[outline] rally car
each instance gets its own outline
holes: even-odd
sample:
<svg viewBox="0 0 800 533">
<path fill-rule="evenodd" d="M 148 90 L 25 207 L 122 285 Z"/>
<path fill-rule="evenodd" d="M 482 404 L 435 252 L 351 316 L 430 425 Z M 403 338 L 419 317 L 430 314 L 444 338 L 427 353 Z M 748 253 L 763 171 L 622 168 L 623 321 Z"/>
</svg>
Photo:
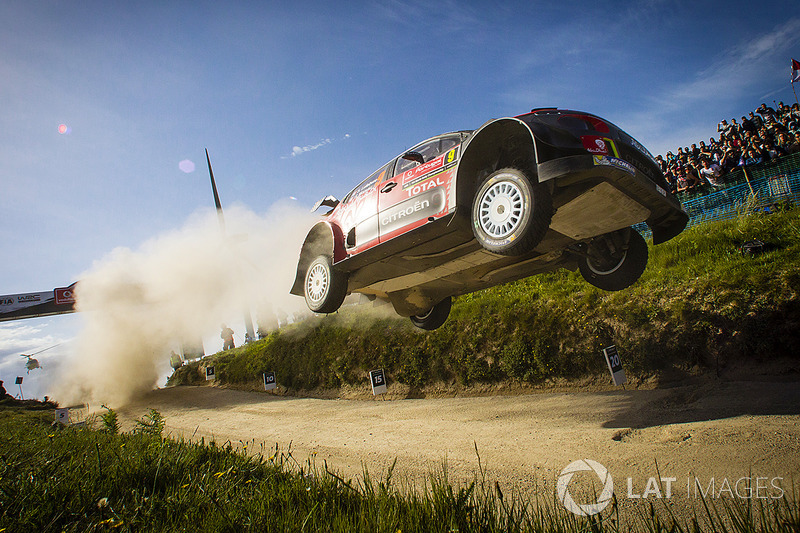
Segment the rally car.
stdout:
<svg viewBox="0 0 800 533">
<path fill-rule="evenodd" d="M 656 161 L 638 141 L 605 119 L 583 112 L 544 107 L 523 115 L 490 120 L 477 130 L 446 133 L 422 142 L 380 167 L 339 201 L 331 195 L 321 199 L 313 209 L 325 206 L 332 208 L 310 230 L 301 248 L 292 294 L 303 296 L 311 312 L 334 313 L 351 292 L 391 302 L 396 312 L 424 330 L 442 326 L 449 315 L 452 297 L 559 268 L 578 269 L 586 281 L 608 291 L 622 290 L 635 282 L 645 270 L 648 256 L 646 241 L 632 226 L 646 221 L 656 245 L 675 237 L 685 228 L 689 218 L 672 194 Z"/>
</svg>

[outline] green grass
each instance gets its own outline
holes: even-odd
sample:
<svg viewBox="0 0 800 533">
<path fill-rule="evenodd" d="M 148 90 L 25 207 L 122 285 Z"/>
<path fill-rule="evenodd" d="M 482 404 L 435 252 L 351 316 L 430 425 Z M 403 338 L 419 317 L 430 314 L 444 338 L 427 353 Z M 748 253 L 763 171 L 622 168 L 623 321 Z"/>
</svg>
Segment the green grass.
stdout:
<svg viewBox="0 0 800 533">
<path fill-rule="evenodd" d="M 761 362 L 775 357 L 795 355 L 800 321 L 800 209 L 769 215 L 750 214 L 731 220 L 693 227 L 667 243 L 651 247 L 648 268 L 638 282 L 622 292 L 604 292 L 585 283 L 578 272 L 560 271 L 540 275 L 456 298 L 449 320 L 439 330 L 427 333 L 414 329 L 409 321 L 357 308 L 324 317 L 316 317 L 277 331 L 264 340 L 213 356 L 219 382 L 234 384 L 256 383 L 264 371 L 275 370 L 280 384 L 293 391 L 364 384 L 367 370 L 383 367 L 391 380 L 416 388 L 439 382 L 467 385 L 478 382 L 494 383 L 512 379 L 536 384 L 550 378 L 578 378 L 607 372 L 601 352 L 606 345 L 617 344 L 629 376 L 647 377 L 693 369 L 723 371 L 726 365 L 737 361 Z M 204 382 L 196 363 L 178 370 L 171 379 L 172 384 Z M 767 252 L 752 258 L 738 252 L 742 243 L 757 238 L 771 245 Z"/>
<path fill-rule="evenodd" d="M 580 518 L 562 509 L 551 489 L 528 495 L 490 482 L 480 468 L 471 483 L 452 484 L 448 479 L 446 463 L 419 487 L 395 481 L 392 468 L 377 482 L 366 471 L 358 479 L 345 479 L 310 460 L 299 463 L 290 451 L 249 442 L 219 444 L 169 439 L 159 433 L 163 420 L 154 410 L 139 422 L 140 430 L 118 435 L 103 421 L 80 428 L 52 428 L 52 404 L 36 411 L 17 406 L 16 401 L 0 401 L 0 532 L 35 531 L 220 531 L 411 532 L 499 531 L 560 532 L 606 531 L 701 532 L 797 531 L 800 526 L 800 510 L 795 493 L 774 501 L 737 500 L 705 503 L 702 509 L 687 518 L 677 518 L 666 504 L 625 512 L 615 504 L 593 518 Z"/>
</svg>

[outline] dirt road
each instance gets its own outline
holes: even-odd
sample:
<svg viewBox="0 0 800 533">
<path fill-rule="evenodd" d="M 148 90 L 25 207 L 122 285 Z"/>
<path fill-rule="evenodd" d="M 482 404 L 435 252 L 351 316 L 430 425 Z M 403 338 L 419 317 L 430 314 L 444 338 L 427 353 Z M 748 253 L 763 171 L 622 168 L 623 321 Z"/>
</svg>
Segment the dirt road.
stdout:
<svg viewBox="0 0 800 533">
<path fill-rule="evenodd" d="M 478 456 L 490 479 L 522 488 L 552 486 L 562 469 L 574 460 L 588 458 L 603 464 L 614 477 L 616 492 L 633 499 L 644 494 L 650 477 L 674 478 L 671 491 L 678 496 L 697 496 L 696 477 L 705 491 L 729 490 L 742 478 L 761 478 L 759 495 L 775 496 L 774 478 L 782 478 L 783 488 L 800 481 L 800 382 L 708 381 L 664 389 L 598 392 L 545 393 L 505 396 L 378 401 L 289 398 L 210 387 L 181 387 L 159 390 L 118 411 L 124 421 L 142 416 L 148 408 L 158 409 L 166 418 L 168 432 L 174 436 L 214 438 L 218 443 L 256 440 L 254 448 L 292 445 L 293 454 L 301 463 L 314 452 L 317 466 L 326 464 L 348 477 L 359 476 L 364 464 L 374 479 L 397 458 L 396 476 L 419 482 L 431 471 L 438 471 L 446 458 L 451 481 L 471 480 L 478 469 Z M 655 497 L 652 485 L 648 496 Z"/>
</svg>

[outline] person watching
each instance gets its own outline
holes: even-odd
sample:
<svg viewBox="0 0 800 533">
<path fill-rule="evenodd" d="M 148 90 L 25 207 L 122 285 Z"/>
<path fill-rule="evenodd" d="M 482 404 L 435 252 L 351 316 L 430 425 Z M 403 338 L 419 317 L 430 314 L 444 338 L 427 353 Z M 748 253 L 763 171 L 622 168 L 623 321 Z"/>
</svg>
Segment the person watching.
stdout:
<svg viewBox="0 0 800 533">
<path fill-rule="evenodd" d="M 711 162 L 707 159 L 702 159 L 701 164 L 700 175 L 711 185 L 715 187 L 723 186 L 724 184 L 721 178 L 723 172 L 721 167 L 716 163 Z"/>
</svg>

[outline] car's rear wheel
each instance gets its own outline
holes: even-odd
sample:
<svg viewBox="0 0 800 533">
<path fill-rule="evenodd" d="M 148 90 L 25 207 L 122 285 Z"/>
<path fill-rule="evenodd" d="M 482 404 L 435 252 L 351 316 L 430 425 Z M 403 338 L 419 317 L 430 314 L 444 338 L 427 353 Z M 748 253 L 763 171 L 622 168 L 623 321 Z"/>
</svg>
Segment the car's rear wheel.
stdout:
<svg viewBox="0 0 800 533">
<path fill-rule="evenodd" d="M 597 237 L 588 244 L 584 255 L 579 263 L 579 269 L 584 279 L 592 285 L 607 291 L 617 291 L 628 287 L 638 280 L 646 268 L 648 257 L 648 249 L 644 238 L 635 230 L 631 228 L 627 228 Z"/>
<path fill-rule="evenodd" d="M 410 319 L 416 327 L 426 330 L 433 330 L 438 328 L 446 322 L 450 312 L 452 299 L 449 296 L 435 305 L 426 313 L 422 315 L 411 316 Z"/>
<path fill-rule="evenodd" d="M 320 255 L 310 264 L 306 272 L 304 286 L 304 294 L 307 305 L 311 311 L 319 313 L 332 313 L 339 309 L 347 293 L 347 278 L 346 274 L 337 270 L 332 267 L 330 258 L 326 255 Z"/>
<path fill-rule="evenodd" d="M 548 189 L 532 180 L 522 171 L 516 168 L 503 168 L 489 175 L 480 186 L 473 202 L 472 213 L 473 233 L 480 244 L 487 250 L 497 254 L 515 256 L 529 252 L 541 241 L 548 229 L 552 216 L 552 200 Z"/>
</svg>

